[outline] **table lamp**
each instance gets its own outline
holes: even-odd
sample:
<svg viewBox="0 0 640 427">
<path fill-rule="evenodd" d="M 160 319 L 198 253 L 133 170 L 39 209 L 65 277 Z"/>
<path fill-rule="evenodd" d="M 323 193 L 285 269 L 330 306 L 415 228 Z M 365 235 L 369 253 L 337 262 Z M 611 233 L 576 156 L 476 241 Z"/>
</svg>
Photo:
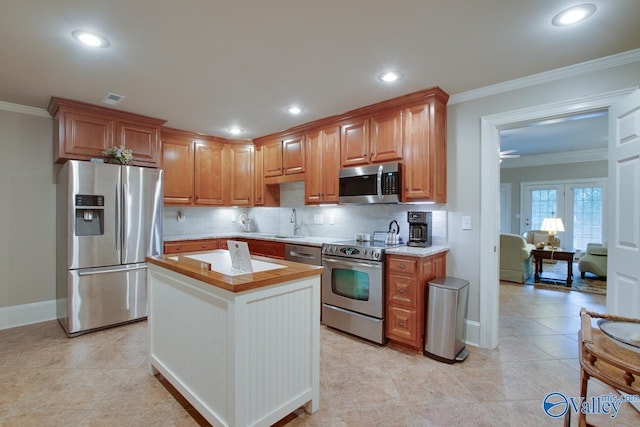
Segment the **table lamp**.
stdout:
<svg viewBox="0 0 640 427">
<path fill-rule="evenodd" d="M 541 230 L 549 232 L 549 242 L 552 248 L 553 249 L 557 249 L 560 243 L 557 237 L 557 232 L 564 232 L 565 230 L 563 222 L 561 218 L 544 218 L 541 226 Z"/>
</svg>

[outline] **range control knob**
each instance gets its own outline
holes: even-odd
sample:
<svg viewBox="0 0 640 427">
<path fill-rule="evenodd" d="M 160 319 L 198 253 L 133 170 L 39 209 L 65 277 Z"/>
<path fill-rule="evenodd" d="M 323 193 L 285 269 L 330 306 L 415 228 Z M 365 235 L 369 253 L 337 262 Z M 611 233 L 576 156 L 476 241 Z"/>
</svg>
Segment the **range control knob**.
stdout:
<svg viewBox="0 0 640 427">
<path fill-rule="evenodd" d="M 373 253 L 374 257 L 378 259 L 379 257 L 380 259 L 380 252 L 377 252 L 377 250 L 374 254 Z"/>
</svg>

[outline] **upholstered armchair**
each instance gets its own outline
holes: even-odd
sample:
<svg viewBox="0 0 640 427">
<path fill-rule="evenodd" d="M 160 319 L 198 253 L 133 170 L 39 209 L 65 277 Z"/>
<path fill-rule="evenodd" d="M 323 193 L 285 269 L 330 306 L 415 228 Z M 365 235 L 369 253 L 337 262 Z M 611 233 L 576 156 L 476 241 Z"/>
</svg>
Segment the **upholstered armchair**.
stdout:
<svg viewBox="0 0 640 427">
<path fill-rule="evenodd" d="M 515 234 L 500 233 L 500 280 L 520 283 L 524 283 L 533 274 L 532 263 L 532 258 L 531 251 L 535 246 L 526 242 L 525 237 Z"/>
<path fill-rule="evenodd" d="M 580 271 L 581 277 L 584 279 L 586 271 L 592 273 L 600 277 L 607 277 L 607 258 L 608 254 L 607 247 L 601 244 L 589 243 L 587 246 L 586 253 L 579 259 L 578 268 Z"/>
<path fill-rule="evenodd" d="M 539 230 L 531 230 L 523 232 L 523 236 L 527 243 L 532 245 L 535 247 L 539 243 L 544 243 L 545 246 L 553 246 L 552 238 L 547 231 Z M 559 239 L 556 238 L 555 246 L 559 246 Z"/>
</svg>

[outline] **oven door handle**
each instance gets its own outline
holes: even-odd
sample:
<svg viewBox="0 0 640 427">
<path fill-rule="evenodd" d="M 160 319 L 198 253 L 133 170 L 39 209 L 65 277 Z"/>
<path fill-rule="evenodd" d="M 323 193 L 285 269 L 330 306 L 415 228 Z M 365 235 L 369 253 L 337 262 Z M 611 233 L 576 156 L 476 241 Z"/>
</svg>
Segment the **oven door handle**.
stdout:
<svg viewBox="0 0 640 427">
<path fill-rule="evenodd" d="M 381 262 L 370 263 L 359 261 L 346 261 L 342 259 L 325 256 L 321 259 L 324 261 L 329 261 L 334 263 L 338 263 L 344 266 L 353 267 L 365 267 L 379 269 L 383 267 Z"/>
</svg>

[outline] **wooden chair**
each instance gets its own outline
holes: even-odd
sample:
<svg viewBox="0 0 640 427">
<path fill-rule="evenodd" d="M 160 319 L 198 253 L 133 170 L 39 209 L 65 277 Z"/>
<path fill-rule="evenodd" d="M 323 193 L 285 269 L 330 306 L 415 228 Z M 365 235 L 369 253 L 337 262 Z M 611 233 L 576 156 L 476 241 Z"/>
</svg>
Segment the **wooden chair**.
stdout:
<svg viewBox="0 0 640 427">
<path fill-rule="evenodd" d="M 640 319 L 632 319 L 611 315 L 595 313 L 582 308 L 580 313 L 581 319 L 581 329 L 579 333 L 579 354 L 581 369 L 581 377 L 580 396 L 586 399 L 587 395 L 587 383 L 590 378 L 595 378 L 608 385 L 617 391 L 632 395 L 640 395 L 640 353 L 633 351 L 615 343 L 597 328 L 593 328 L 591 324 L 591 318 L 600 318 L 630 322 L 640 322 Z M 586 414 L 579 413 L 579 427 L 591 426 L 586 422 Z"/>
</svg>

